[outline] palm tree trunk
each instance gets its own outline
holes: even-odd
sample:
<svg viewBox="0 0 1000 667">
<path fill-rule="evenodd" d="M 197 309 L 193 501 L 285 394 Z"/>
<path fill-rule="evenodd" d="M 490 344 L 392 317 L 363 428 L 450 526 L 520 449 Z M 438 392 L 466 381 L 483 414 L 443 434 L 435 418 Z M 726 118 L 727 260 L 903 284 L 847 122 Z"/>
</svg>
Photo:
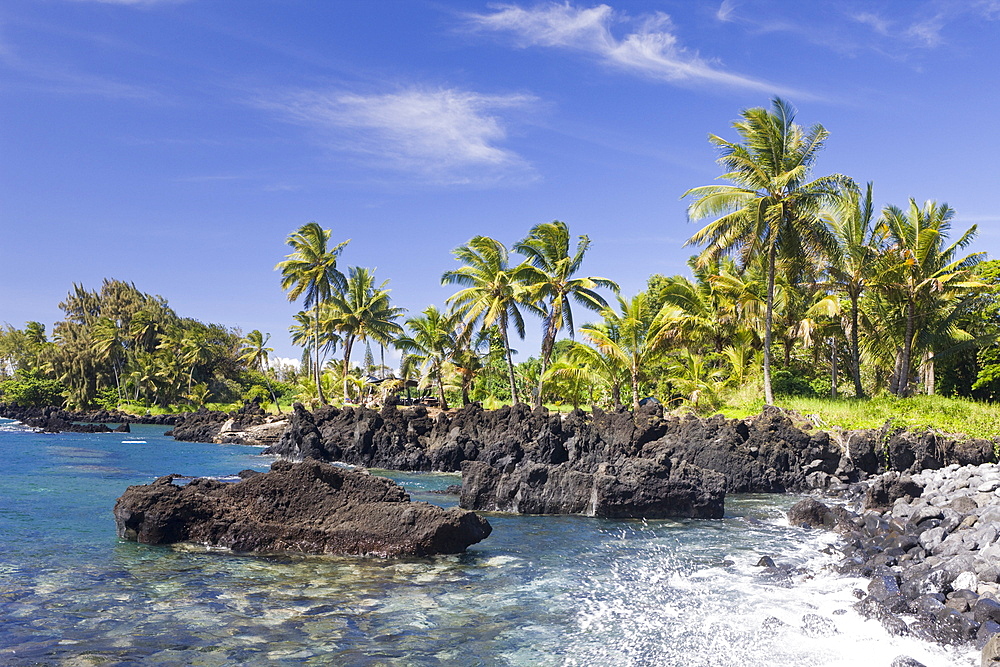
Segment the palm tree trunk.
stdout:
<svg viewBox="0 0 1000 667">
<path fill-rule="evenodd" d="M 925 395 L 934 395 L 935 391 L 935 373 L 933 353 L 929 350 L 924 352 L 921 363 L 921 373 L 923 380 Z"/>
<path fill-rule="evenodd" d="M 439 394 L 439 398 L 440 404 L 442 410 L 448 410 L 448 407 L 444 390 L 442 376 L 441 378 L 442 373 L 439 371 L 437 374 L 437 382 L 436 382 Z"/>
<path fill-rule="evenodd" d="M 354 336 L 349 336 L 345 338 L 344 345 L 343 376 L 343 391 L 345 404 L 348 399 L 348 376 L 350 368 L 350 359 L 352 351 L 354 339 Z"/>
<path fill-rule="evenodd" d="M 518 397 L 514 369 L 508 335 L 507 326 L 507 322 L 505 318 L 500 318 L 500 324 L 501 334 L 505 352 L 508 370 L 511 393 L 512 404 L 516 404 L 519 402 Z"/>
<path fill-rule="evenodd" d="M 907 306 L 907 312 L 906 327 L 900 366 L 898 382 L 896 395 L 902 397 L 909 395 L 909 383 L 911 367 L 912 345 L 915 332 L 915 311 L 913 300 L 909 299 Z"/>
<path fill-rule="evenodd" d="M 889 393 L 895 396 L 899 396 L 899 385 L 900 379 L 903 375 L 902 366 L 903 368 L 903 348 L 896 348 L 896 361 L 892 368 L 892 376 L 889 380 Z"/>
<path fill-rule="evenodd" d="M 555 313 L 550 311 L 542 344 L 541 355 L 541 368 L 537 385 L 536 395 L 533 401 L 533 407 L 537 408 L 542 405 L 542 394 L 544 381 L 543 379 L 550 362 L 556 333 L 554 329 L 555 319 Z"/>
<path fill-rule="evenodd" d="M 851 301 L 851 333 L 850 337 L 851 371 L 854 383 L 855 395 L 858 398 L 865 398 L 864 389 L 861 382 L 858 328 L 859 313 L 858 300 L 859 296 L 853 293 L 850 295 Z"/>
<path fill-rule="evenodd" d="M 637 365 L 631 369 L 631 382 L 633 398 L 633 412 L 638 414 L 639 406 L 639 374 Z"/>
<path fill-rule="evenodd" d="M 319 304 L 317 304 L 316 309 L 314 333 L 314 346 L 315 360 L 313 373 L 317 389 L 317 393 L 318 399 L 321 405 L 326 405 L 327 401 L 323 393 L 321 382 L 320 353 L 320 331 L 319 327 L 320 323 L 320 319 Z"/>
<path fill-rule="evenodd" d="M 773 405 L 774 401 L 771 380 L 771 351 L 773 306 L 775 279 L 776 241 L 771 239 L 767 257 L 768 270 L 766 304 L 765 325 L 763 352 L 763 378 L 766 405 Z"/>
<path fill-rule="evenodd" d="M 835 337 L 830 337 L 831 371 L 831 398 L 837 398 L 838 394 L 838 390 L 837 388 L 839 379 L 837 358 L 836 341 Z"/>
<path fill-rule="evenodd" d="M 268 388 L 269 392 L 271 395 L 279 415 L 283 413 L 282 412 L 275 393 L 270 383 L 266 367 L 261 359 L 261 370 Z"/>
</svg>

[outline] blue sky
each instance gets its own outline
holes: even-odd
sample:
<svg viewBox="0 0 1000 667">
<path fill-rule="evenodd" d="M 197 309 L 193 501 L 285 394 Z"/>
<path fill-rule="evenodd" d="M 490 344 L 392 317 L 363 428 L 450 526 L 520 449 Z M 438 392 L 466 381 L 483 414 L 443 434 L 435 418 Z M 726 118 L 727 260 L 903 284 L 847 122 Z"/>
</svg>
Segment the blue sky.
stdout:
<svg viewBox="0 0 1000 667">
<path fill-rule="evenodd" d="M 163 295 L 181 315 L 271 333 L 277 355 L 299 356 L 286 337 L 296 305 L 286 301 L 273 266 L 289 251 L 283 243 L 291 231 L 312 219 L 333 230 L 333 242 L 350 239 L 341 264 L 376 267 L 378 278 L 389 279 L 396 303 L 416 312 L 449 296 L 439 276 L 456 264 L 449 251 L 479 233 L 513 244 L 534 224 L 559 219 L 593 240 L 584 272 L 616 279 L 629 294 L 642 289 L 650 273 L 684 273 L 692 249 L 681 246 L 699 225 L 686 219 L 683 191 L 713 182 L 720 173 L 707 134 L 736 139 L 730 125 L 742 110 L 781 95 L 797 106 L 801 124 L 822 123 L 831 133 L 815 175 L 840 172 L 874 184 L 878 203 L 904 205 L 908 198 L 944 200 L 957 209 L 956 229 L 979 224 L 978 249 L 997 256 L 1000 89 L 1000 1 L 768 2 L 756 0 L 498 4 L 474 1 L 386 0 L 4 0 L 0 19 L 0 322 L 58 321 L 60 302 L 75 281 L 96 289 L 104 276 L 133 281 L 143 291 Z M 520 349 L 535 350 L 540 322 Z"/>
</svg>

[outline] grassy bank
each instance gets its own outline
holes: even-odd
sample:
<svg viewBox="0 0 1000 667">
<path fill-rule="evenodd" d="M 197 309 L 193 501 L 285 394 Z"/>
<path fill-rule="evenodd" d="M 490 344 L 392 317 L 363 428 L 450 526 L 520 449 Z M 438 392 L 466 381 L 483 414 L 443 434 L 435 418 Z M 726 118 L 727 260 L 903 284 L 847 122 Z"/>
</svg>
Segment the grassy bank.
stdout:
<svg viewBox="0 0 1000 667">
<path fill-rule="evenodd" d="M 937 396 L 917 396 L 906 398 L 882 396 L 866 400 L 792 397 L 777 397 L 776 402 L 780 407 L 794 410 L 804 415 L 815 415 L 821 428 L 839 427 L 845 429 L 879 428 L 889 421 L 895 426 L 912 430 L 935 429 L 946 433 L 965 434 L 972 437 L 991 438 L 1000 436 L 1000 405 L 983 403 L 962 399 Z M 719 410 L 728 417 L 744 417 L 759 413 L 763 405 L 762 399 L 741 400 Z"/>
</svg>

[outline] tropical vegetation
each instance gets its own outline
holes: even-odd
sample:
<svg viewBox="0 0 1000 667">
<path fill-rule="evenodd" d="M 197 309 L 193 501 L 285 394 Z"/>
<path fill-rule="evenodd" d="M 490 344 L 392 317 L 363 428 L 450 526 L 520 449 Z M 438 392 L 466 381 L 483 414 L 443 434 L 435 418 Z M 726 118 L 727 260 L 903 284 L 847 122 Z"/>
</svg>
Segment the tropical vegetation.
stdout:
<svg viewBox="0 0 1000 667">
<path fill-rule="evenodd" d="M 275 266 L 289 301 L 302 303 L 289 326 L 290 340 L 304 352 L 298 366 L 276 367 L 269 335 L 258 330 L 247 333 L 178 316 L 163 298 L 142 293 L 130 283 L 107 279 L 97 292 L 75 284 L 61 307 L 66 317 L 47 334 L 41 322 L 0 329 L 0 400 L 39 404 L 60 401 L 71 407 L 122 406 L 132 409 L 178 409 L 255 399 L 279 412 L 294 400 L 313 405 L 415 400 L 444 409 L 477 401 L 490 408 L 517 401 L 552 406 L 638 407 L 647 400 L 696 412 L 756 410 L 763 404 L 801 405 L 824 396 L 882 417 L 885 401 L 912 401 L 936 394 L 992 403 L 1000 398 L 1000 262 L 967 251 L 976 236 L 976 227 L 953 233 L 956 211 L 936 201 L 878 205 L 873 183 L 862 185 L 843 174 L 814 175 L 829 134 L 822 125 L 800 126 L 791 104 L 776 98 L 769 107 L 745 109 L 733 124 L 734 139 L 710 134 L 722 171 L 719 182 L 686 190 L 689 218 L 704 221 L 687 242 L 696 248 L 688 275 L 652 275 L 639 293 L 623 294 L 614 280 L 594 274 L 585 265 L 591 240 L 558 220 L 536 224 L 510 241 L 477 234 L 454 249 L 451 268 L 442 256 L 442 284 L 455 289 L 445 302 L 410 314 L 394 303 L 389 280 L 376 279 L 374 269 L 339 265 L 349 241 L 332 242 L 332 231 L 310 221 L 287 236 L 290 253 Z M 513 348 L 535 326 L 540 348 L 519 352 Z M 398 364 L 386 365 L 386 351 Z"/>
</svg>

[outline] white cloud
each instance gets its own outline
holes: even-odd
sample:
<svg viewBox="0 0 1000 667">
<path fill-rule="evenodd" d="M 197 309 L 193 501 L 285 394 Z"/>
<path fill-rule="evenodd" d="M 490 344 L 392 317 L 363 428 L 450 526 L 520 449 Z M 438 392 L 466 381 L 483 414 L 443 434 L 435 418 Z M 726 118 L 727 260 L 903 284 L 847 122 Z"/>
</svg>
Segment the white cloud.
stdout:
<svg viewBox="0 0 1000 667">
<path fill-rule="evenodd" d="M 736 4 L 733 0 L 723 0 L 716 13 L 717 20 L 725 22 L 731 21 Z"/>
<path fill-rule="evenodd" d="M 870 26 L 876 32 L 883 35 L 889 35 L 890 22 L 877 14 L 865 12 L 853 16 L 854 20 L 860 23 Z"/>
<path fill-rule="evenodd" d="M 477 183 L 533 178 L 533 171 L 522 157 L 501 145 L 508 135 L 502 112 L 532 107 L 537 99 L 527 95 L 488 95 L 452 89 L 431 90 L 414 88 L 393 93 L 365 95 L 341 91 L 327 92 L 306 91 L 288 95 L 283 100 L 264 104 L 278 108 L 294 120 L 333 134 L 340 147 L 375 159 L 379 165 L 386 165 L 415 174 L 426 180 L 442 183 Z"/>
<path fill-rule="evenodd" d="M 941 33 L 944 26 L 944 21 L 942 16 L 936 16 L 913 24 L 906 31 L 905 35 L 923 46 L 930 48 L 935 47 L 941 44 L 943 40 Z"/>
<path fill-rule="evenodd" d="M 632 32 L 619 39 L 612 32 L 612 24 L 628 20 L 606 5 L 583 9 L 567 3 L 551 3 L 527 9 L 514 5 L 502 5 L 493 14 L 473 14 L 468 17 L 472 25 L 483 30 L 513 33 L 521 46 L 539 46 L 568 49 L 597 56 L 604 63 L 634 73 L 674 83 L 704 83 L 764 91 L 773 94 L 804 96 L 803 93 L 776 86 L 765 81 L 727 72 L 680 45 L 669 15 L 659 12 L 642 20 Z M 732 8 L 724 2 L 719 13 L 727 17 Z"/>
</svg>

